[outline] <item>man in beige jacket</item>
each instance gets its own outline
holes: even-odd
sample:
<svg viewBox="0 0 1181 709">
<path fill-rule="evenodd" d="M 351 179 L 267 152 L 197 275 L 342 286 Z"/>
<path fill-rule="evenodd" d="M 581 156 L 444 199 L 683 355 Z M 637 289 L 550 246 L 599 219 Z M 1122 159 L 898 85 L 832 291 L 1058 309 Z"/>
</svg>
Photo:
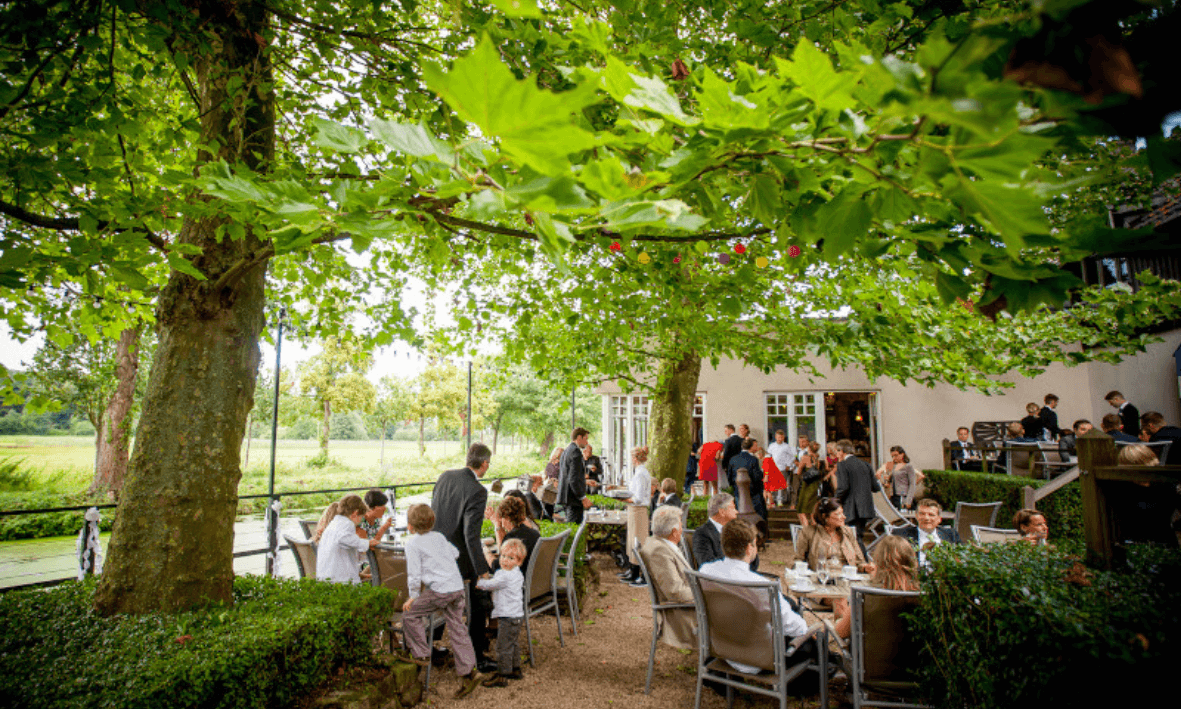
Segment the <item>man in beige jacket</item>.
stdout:
<svg viewBox="0 0 1181 709">
<path fill-rule="evenodd" d="M 652 520 L 652 535 L 643 542 L 641 551 L 656 592 L 659 603 L 693 603 L 694 599 L 684 572 L 689 566 L 679 547 L 682 531 L 681 510 L 673 506 L 662 506 L 657 508 Z M 696 648 L 696 617 L 694 608 L 665 610 L 660 641 L 677 648 L 692 649 Z"/>
</svg>

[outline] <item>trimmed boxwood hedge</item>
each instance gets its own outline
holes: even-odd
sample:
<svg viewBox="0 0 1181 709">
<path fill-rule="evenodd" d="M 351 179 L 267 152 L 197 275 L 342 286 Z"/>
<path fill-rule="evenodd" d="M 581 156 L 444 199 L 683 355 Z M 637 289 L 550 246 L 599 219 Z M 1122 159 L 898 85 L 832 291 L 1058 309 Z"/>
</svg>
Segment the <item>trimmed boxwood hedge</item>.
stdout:
<svg viewBox="0 0 1181 709">
<path fill-rule="evenodd" d="M 1029 486 L 1036 489 L 1044 485 L 1046 481 L 988 473 L 935 470 L 927 470 L 924 482 L 926 496 L 936 499 L 946 509 L 954 511 L 956 502 L 989 502 L 1000 501 L 1004 503 L 998 513 L 996 527 L 1011 528 L 1013 515 L 1023 507 L 1023 488 Z M 1075 550 L 1083 545 L 1083 525 L 1081 489 L 1077 480 L 1056 491 L 1037 503 L 1038 509 L 1046 514 L 1051 541 Z"/>
<path fill-rule="evenodd" d="M 976 547 L 969 545 L 941 545 L 930 553 L 932 568 L 923 581 L 924 596 L 908 631 L 926 646 L 916 669 L 928 703 L 941 709 L 1041 709 L 1054 706 L 1133 706 L 1158 703 L 1181 654 L 1181 551 L 1146 545 L 1130 545 L 1127 567 L 1115 572 L 1089 572 L 1073 557 L 1056 548 L 1014 543 Z"/>
<path fill-rule="evenodd" d="M 101 617 L 93 611 L 94 582 L 70 582 L 45 590 L 7 592 L 0 597 L 0 707 L 34 707 L 72 709 L 108 707 L 155 709 L 160 707 L 231 708 L 289 706 L 326 681 L 341 665 L 362 661 L 371 656 L 373 639 L 393 611 L 393 594 L 384 588 L 242 575 L 234 579 L 234 604 L 218 604 L 183 614 Z"/>
</svg>

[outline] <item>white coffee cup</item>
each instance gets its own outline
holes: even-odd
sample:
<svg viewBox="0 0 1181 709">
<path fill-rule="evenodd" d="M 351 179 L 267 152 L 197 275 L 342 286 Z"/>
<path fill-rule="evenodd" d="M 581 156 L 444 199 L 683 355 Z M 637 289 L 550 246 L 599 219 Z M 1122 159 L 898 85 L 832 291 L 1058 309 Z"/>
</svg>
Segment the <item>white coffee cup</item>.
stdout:
<svg viewBox="0 0 1181 709">
<path fill-rule="evenodd" d="M 794 565 L 794 569 L 795 573 L 800 575 L 808 573 L 808 566 L 807 562 L 803 561 L 796 561 Z"/>
<path fill-rule="evenodd" d="M 851 577 L 857 575 L 857 567 L 852 565 L 846 565 L 842 567 L 842 575 L 846 577 Z"/>
</svg>

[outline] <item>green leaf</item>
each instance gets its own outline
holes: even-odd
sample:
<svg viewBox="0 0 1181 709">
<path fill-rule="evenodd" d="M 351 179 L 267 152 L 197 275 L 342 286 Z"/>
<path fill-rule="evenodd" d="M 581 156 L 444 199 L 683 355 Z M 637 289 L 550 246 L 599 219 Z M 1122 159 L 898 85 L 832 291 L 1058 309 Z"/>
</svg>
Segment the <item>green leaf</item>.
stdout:
<svg viewBox="0 0 1181 709">
<path fill-rule="evenodd" d="M 491 0 L 493 4 L 507 16 L 512 17 L 539 18 L 543 16 L 537 5 L 536 0 Z"/>
<path fill-rule="evenodd" d="M 381 119 L 374 119 L 369 124 L 375 135 L 382 143 L 406 155 L 433 159 L 445 163 L 451 163 L 455 157 L 449 145 L 435 137 L 424 126 L 407 124 Z"/>
<path fill-rule="evenodd" d="M 1153 183 L 1154 187 L 1159 185 L 1166 180 L 1181 172 L 1181 139 L 1167 139 L 1157 136 L 1148 139 L 1146 153 L 1149 166 L 1153 174 Z"/>
<path fill-rule="evenodd" d="M 203 281 L 207 280 L 206 276 L 189 261 L 182 257 L 173 253 L 167 253 L 167 260 L 170 267 L 175 270 L 190 276 L 199 281 Z"/>
<path fill-rule="evenodd" d="M 851 93 L 857 82 L 856 74 L 841 74 L 835 70 L 829 57 L 818 49 L 810 41 L 800 41 L 796 46 L 791 62 L 776 58 L 776 62 L 781 76 L 791 79 L 799 88 L 800 92 L 812 100 L 818 108 L 838 111 L 855 106 L 856 102 Z"/>
<path fill-rule="evenodd" d="M 504 151 L 543 174 L 560 174 L 570 170 L 566 155 L 595 147 L 595 136 L 575 125 L 573 114 L 595 101 L 593 87 L 582 87 L 560 94 L 539 90 L 528 80 L 517 80 L 501 61 L 495 47 L 486 36 L 469 54 L 455 61 L 449 73 L 436 64 L 427 63 L 422 68 L 427 85 L 447 102 L 461 118 L 477 125 L 485 136 L 498 138 Z"/>
<path fill-rule="evenodd" d="M 318 117 L 313 119 L 313 124 L 317 131 L 313 141 L 316 145 L 335 152 L 349 154 L 359 152 L 365 143 L 365 136 L 360 130 Z"/>
<path fill-rule="evenodd" d="M 698 99 L 703 121 L 704 127 L 726 130 L 737 128 L 765 129 L 769 126 L 771 111 L 764 110 L 747 98 L 733 94 L 732 85 L 722 80 L 707 65 L 704 69 L 702 89 Z"/>
<path fill-rule="evenodd" d="M 865 239 L 873 221 L 873 214 L 867 201 L 854 190 L 846 190 L 817 210 L 816 219 L 819 235 L 824 238 L 824 252 L 829 257 L 848 253 L 858 241 Z"/>
<path fill-rule="evenodd" d="M 783 205 L 779 180 L 772 175 L 760 174 L 753 179 L 748 197 L 748 204 L 752 215 L 766 225 L 773 225 L 778 221 Z"/>
<path fill-rule="evenodd" d="M 1030 190 L 1022 187 L 1012 187 L 985 180 L 974 180 L 948 175 L 944 180 L 944 193 L 967 211 L 993 227 L 1002 238 L 1010 251 L 1024 247 L 1024 235 L 1049 233 L 1049 223 L 1042 204 Z"/>
</svg>

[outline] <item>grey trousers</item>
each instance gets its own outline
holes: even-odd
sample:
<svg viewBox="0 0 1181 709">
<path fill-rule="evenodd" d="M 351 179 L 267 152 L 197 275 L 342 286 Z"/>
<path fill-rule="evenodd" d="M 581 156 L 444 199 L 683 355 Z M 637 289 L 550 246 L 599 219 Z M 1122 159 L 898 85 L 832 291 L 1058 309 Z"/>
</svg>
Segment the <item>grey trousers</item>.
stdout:
<svg viewBox="0 0 1181 709">
<path fill-rule="evenodd" d="M 435 611 L 440 611 L 444 618 L 454 656 L 457 673 L 462 676 L 468 675 L 476 665 L 475 652 L 463 616 L 466 600 L 464 590 L 440 595 L 429 589 L 424 589 L 403 616 L 403 627 L 406 640 L 413 657 L 420 658 L 431 658 L 431 645 L 426 637 L 425 628 L 425 620 Z"/>
<path fill-rule="evenodd" d="M 522 617 L 515 618 L 499 617 L 498 622 L 497 651 L 498 671 L 499 675 L 508 675 L 520 669 L 520 653 L 518 641 L 523 619 Z"/>
</svg>

